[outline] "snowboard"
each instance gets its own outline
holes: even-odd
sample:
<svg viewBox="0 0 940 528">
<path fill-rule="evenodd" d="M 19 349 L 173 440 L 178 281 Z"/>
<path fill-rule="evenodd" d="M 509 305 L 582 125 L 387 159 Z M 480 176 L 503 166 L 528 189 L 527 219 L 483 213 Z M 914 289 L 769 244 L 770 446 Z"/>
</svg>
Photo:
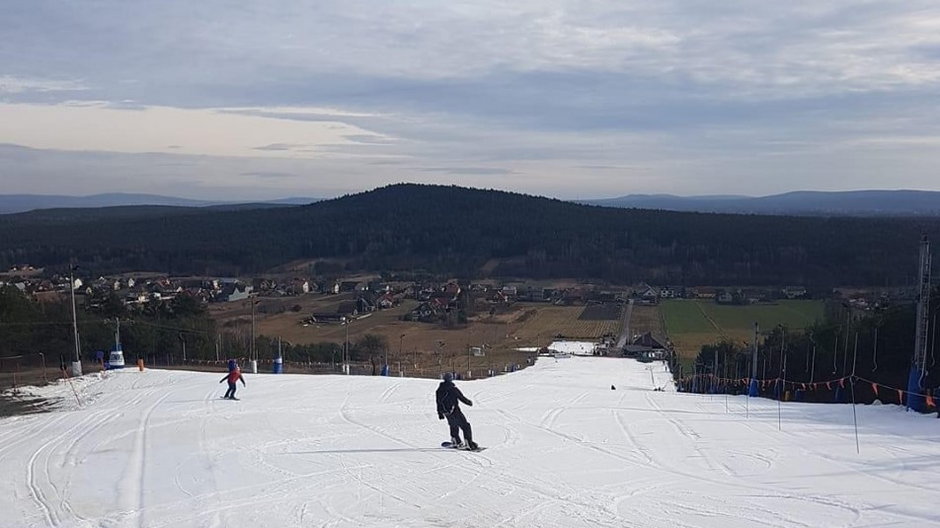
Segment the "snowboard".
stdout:
<svg viewBox="0 0 940 528">
<path fill-rule="evenodd" d="M 482 451 L 486 449 L 485 447 L 479 446 L 475 449 L 471 449 L 463 445 L 459 447 L 455 446 L 452 442 L 448 441 L 441 442 L 441 447 L 448 449 L 467 451 L 476 452 Z"/>
<path fill-rule="evenodd" d="M 224 396 L 219 398 L 222 399 L 234 400 L 238 401 L 240 399 L 236 397 L 231 397 L 227 398 Z"/>
</svg>

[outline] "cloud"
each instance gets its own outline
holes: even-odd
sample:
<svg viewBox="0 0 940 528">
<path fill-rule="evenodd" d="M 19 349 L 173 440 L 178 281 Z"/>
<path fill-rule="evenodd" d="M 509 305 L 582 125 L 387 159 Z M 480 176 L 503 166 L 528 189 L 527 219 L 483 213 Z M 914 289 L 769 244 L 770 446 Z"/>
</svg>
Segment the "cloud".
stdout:
<svg viewBox="0 0 940 528">
<path fill-rule="evenodd" d="M 395 139 L 375 134 L 354 134 L 343 136 L 348 140 L 358 144 L 375 145 L 389 145 L 395 143 Z"/>
<path fill-rule="evenodd" d="M 42 93 L 49 92 L 73 92 L 87 90 L 87 87 L 80 82 L 75 80 L 56 80 L 29 78 L 23 78 L 6 75 L 0 76 L 0 95 L 5 94 L 18 94 L 34 92 Z"/>
<path fill-rule="evenodd" d="M 357 126 L 338 123 L 287 121 L 252 115 L 234 114 L 207 109 L 191 109 L 155 106 L 126 108 L 95 101 L 72 101 L 55 105 L 35 104 L 0 104 L 0 113 L 6 118 L 0 121 L 0 142 L 14 143 L 36 148 L 51 149 L 126 152 L 169 152 L 221 156 L 256 156 L 260 153 L 271 156 L 312 157 L 328 155 L 325 150 L 319 151 L 317 146 L 360 145 L 346 137 L 381 137 Z"/>
<path fill-rule="evenodd" d="M 248 172 L 239 173 L 244 176 L 248 176 L 265 179 L 274 179 L 297 178 L 298 175 L 289 173 L 279 172 L 250 171 Z"/>
<path fill-rule="evenodd" d="M 260 166 L 236 172 L 285 173 L 307 174 L 281 163 L 340 172 L 363 187 L 412 172 L 457 183 L 489 182 L 512 166 L 512 185 L 561 193 L 696 192 L 771 192 L 781 187 L 860 186 L 874 182 L 871 167 L 905 167 L 884 172 L 899 186 L 939 186 L 927 177 L 940 169 L 940 156 L 933 138 L 940 136 L 940 51 L 940 6 L 934 0 L 830 1 L 814 3 L 590 2 L 575 0 L 521 0 L 509 3 L 469 2 L 354 3 L 329 0 L 305 5 L 283 1 L 239 5 L 219 0 L 154 2 L 106 0 L 89 5 L 36 0 L 5 9 L 0 21 L 0 55 L 0 140 L 49 152 L 80 152 L 137 154 L 150 152 L 206 157 L 192 177 L 209 187 L 206 174 L 228 174 L 230 158 L 249 158 Z M 206 171 L 209 160 L 220 168 Z"/>
<path fill-rule="evenodd" d="M 292 150 L 299 147 L 303 147 L 305 145 L 296 145 L 281 143 L 273 143 L 268 145 L 262 146 L 254 147 L 254 150 L 269 151 L 287 151 Z"/>
<path fill-rule="evenodd" d="M 459 175 L 504 175 L 513 174 L 512 170 L 500 168 L 474 167 L 427 167 L 417 169 L 426 172 L 436 172 Z"/>
</svg>

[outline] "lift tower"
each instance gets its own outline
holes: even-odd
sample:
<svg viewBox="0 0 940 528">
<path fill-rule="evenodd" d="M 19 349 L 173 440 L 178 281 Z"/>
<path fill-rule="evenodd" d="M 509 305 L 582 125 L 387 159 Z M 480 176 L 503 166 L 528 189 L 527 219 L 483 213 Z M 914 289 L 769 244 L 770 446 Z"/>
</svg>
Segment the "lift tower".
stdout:
<svg viewBox="0 0 940 528">
<path fill-rule="evenodd" d="M 928 238 L 925 234 L 920 243 L 919 268 L 919 276 L 917 286 L 917 302 L 915 340 L 915 348 L 909 377 L 907 407 L 916 411 L 923 412 L 926 406 L 922 383 L 926 373 L 926 361 L 928 338 L 930 289 L 931 283 L 931 256 Z"/>
</svg>

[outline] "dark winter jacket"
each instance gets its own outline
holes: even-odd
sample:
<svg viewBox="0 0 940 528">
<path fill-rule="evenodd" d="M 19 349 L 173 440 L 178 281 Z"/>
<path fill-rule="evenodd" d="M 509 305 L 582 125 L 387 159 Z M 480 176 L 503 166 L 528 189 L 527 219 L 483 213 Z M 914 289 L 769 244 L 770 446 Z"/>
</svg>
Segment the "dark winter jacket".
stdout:
<svg viewBox="0 0 940 528">
<path fill-rule="evenodd" d="M 467 399 L 452 382 L 444 381 L 440 383 L 436 393 L 437 411 L 439 416 L 451 414 L 455 409 L 458 409 L 458 403 L 462 402 L 469 406 L 473 405 L 471 400 Z"/>
</svg>

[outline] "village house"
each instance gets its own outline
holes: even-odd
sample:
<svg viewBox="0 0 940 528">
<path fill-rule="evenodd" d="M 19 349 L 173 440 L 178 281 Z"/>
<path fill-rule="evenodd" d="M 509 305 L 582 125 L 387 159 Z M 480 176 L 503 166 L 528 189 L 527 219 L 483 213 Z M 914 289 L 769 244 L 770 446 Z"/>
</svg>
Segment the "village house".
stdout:
<svg viewBox="0 0 940 528">
<path fill-rule="evenodd" d="M 783 296 L 788 299 L 797 299 L 806 297 L 807 292 L 806 288 L 801 286 L 788 286 L 782 289 Z"/>
<path fill-rule="evenodd" d="M 223 302 L 235 302 L 247 299 L 251 296 L 253 289 L 251 285 L 243 285 L 236 282 L 223 285 L 222 289 L 215 298 L 216 301 Z"/>
<path fill-rule="evenodd" d="M 315 323 L 342 323 L 356 318 L 362 313 L 358 301 L 344 301 L 338 306 L 335 312 L 315 312 L 311 314 L 310 320 Z"/>
<path fill-rule="evenodd" d="M 442 319 L 444 316 L 443 308 L 436 302 L 428 301 L 420 304 L 404 316 L 404 320 L 418 321 L 423 322 L 436 322 Z"/>
<path fill-rule="evenodd" d="M 376 302 L 376 306 L 380 309 L 387 309 L 391 308 L 395 306 L 399 303 L 398 299 L 390 293 L 385 293 L 377 298 Z"/>
<path fill-rule="evenodd" d="M 639 361 L 646 362 L 665 359 L 667 357 L 669 348 L 667 344 L 654 337 L 651 332 L 647 332 L 634 338 L 632 344 L 624 347 L 623 352 L 624 356 L 632 357 L 636 357 Z"/>
</svg>

